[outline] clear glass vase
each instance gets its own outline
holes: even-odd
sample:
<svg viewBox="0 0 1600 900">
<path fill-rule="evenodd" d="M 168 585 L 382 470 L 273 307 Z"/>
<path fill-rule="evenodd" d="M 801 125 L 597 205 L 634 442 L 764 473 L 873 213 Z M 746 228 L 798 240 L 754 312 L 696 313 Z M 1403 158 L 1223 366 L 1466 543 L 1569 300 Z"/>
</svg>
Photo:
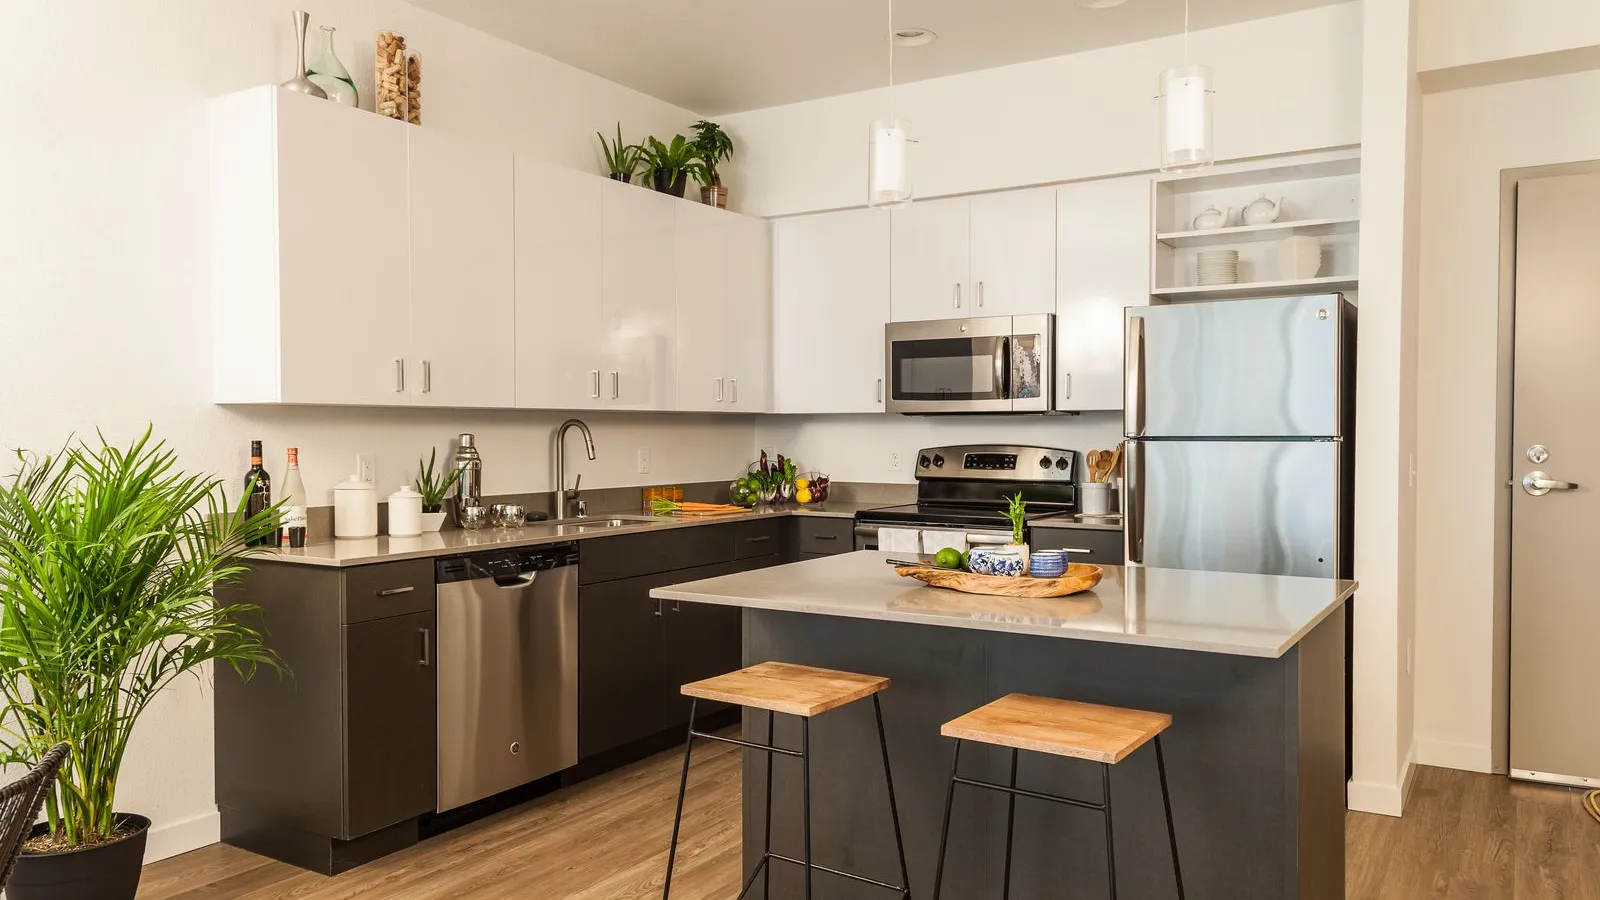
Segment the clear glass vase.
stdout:
<svg viewBox="0 0 1600 900">
<path fill-rule="evenodd" d="M 307 77 L 315 84 L 323 89 L 331 100 L 350 107 L 357 107 L 359 103 L 358 91 L 349 72 L 336 55 L 333 44 L 335 28 L 330 26 L 320 26 L 321 36 L 320 48 L 309 63 Z"/>
</svg>

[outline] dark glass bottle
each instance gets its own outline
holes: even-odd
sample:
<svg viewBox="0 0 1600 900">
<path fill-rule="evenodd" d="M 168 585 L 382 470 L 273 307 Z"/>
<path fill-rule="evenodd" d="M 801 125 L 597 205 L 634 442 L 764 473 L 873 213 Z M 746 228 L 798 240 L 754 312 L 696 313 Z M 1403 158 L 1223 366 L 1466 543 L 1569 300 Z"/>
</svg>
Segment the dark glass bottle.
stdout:
<svg viewBox="0 0 1600 900">
<path fill-rule="evenodd" d="M 262 441 L 251 441 L 251 467 L 245 475 L 245 489 L 249 492 L 247 509 L 249 516 L 254 517 L 271 506 L 271 479 L 263 466 Z M 249 541 L 251 546 L 276 546 L 278 542 L 277 530 Z"/>
</svg>

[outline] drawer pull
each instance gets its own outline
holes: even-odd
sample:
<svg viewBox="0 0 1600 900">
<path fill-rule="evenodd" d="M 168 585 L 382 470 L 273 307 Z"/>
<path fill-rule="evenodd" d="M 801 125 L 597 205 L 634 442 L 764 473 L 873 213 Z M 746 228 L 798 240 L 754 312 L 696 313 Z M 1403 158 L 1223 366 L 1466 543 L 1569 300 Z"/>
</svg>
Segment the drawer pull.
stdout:
<svg viewBox="0 0 1600 900">
<path fill-rule="evenodd" d="M 416 586 L 406 586 L 404 587 L 393 588 L 376 591 L 376 595 L 380 597 L 385 597 L 398 595 L 413 592 Z"/>
<path fill-rule="evenodd" d="M 1069 548 L 1061 548 L 1063 553 L 1064 552 L 1071 554 L 1076 554 L 1093 555 L 1095 552 L 1089 549 Z"/>
<path fill-rule="evenodd" d="M 834 534 L 814 534 L 810 536 L 814 540 L 822 540 L 831 541 L 838 540 L 838 535 Z"/>
<path fill-rule="evenodd" d="M 771 540 L 771 536 L 769 535 L 748 537 L 746 542 L 755 543 L 765 542 Z"/>
</svg>

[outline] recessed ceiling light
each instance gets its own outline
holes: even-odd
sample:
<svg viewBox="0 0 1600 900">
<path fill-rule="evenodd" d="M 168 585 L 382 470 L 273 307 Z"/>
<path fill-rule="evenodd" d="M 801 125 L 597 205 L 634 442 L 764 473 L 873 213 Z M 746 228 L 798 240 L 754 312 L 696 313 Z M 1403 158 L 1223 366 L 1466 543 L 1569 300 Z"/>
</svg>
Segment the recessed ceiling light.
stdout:
<svg viewBox="0 0 1600 900">
<path fill-rule="evenodd" d="M 894 43 L 901 47 L 916 47 L 925 46 L 934 42 L 937 38 L 937 34 L 929 29 L 917 27 L 905 27 L 897 29 L 894 33 Z"/>
<path fill-rule="evenodd" d="M 1128 0 L 1077 0 L 1078 5 L 1084 8 L 1091 9 L 1106 9 L 1116 7 L 1124 4 Z"/>
</svg>

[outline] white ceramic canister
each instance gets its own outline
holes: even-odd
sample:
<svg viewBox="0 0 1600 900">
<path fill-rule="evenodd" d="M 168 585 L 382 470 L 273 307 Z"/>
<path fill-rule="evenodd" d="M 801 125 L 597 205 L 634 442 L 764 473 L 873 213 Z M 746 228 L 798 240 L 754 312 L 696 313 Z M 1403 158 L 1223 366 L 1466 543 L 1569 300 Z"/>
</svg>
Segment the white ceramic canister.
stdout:
<svg viewBox="0 0 1600 900">
<path fill-rule="evenodd" d="M 403 485 L 388 497 L 389 535 L 394 536 L 419 536 L 423 530 L 422 495 L 408 485 Z"/>
<path fill-rule="evenodd" d="M 334 534 L 336 538 L 362 538 L 375 537 L 378 532 L 377 499 L 375 486 L 353 473 L 350 478 L 337 484 L 333 489 L 334 503 Z"/>
</svg>

